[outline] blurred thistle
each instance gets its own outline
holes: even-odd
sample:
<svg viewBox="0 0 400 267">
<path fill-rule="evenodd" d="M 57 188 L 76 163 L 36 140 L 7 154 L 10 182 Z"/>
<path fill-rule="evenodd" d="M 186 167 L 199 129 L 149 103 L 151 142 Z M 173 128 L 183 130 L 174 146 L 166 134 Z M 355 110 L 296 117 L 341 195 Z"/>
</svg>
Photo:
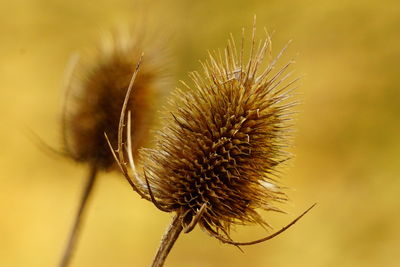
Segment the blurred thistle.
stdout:
<svg viewBox="0 0 400 267">
<path fill-rule="evenodd" d="M 202 64 L 204 73 L 193 72 L 189 74 L 194 86 L 185 85 L 185 90 L 178 90 L 170 100 L 170 115 L 164 128 L 156 134 L 156 147 L 152 149 L 143 149 L 141 155 L 143 167 L 142 171 L 137 170 L 135 166 L 131 130 L 131 113 L 127 104 L 123 106 L 119 128 L 121 138 L 115 151 L 110 139 L 109 144 L 123 173 L 134 190 L 162 211 L 177 213 L 164 236 L 152 266 L 162 266 L 174 243 L 182 231 L 188 233 L 198 224 L 205 231 L 222 242 L 238 246 L 256 244 L 277 236 L 295 223 L 311 209 L 314 205 L 282 229 L 264 238 L 249 242 L 235 242 L 229 236 L 231 225 L 257 223 L 263 226 L 268 225 L 256 210 L 280 211 L 275 202 L 283 202 L 287 199 L 277 180 L 279 176 L 278 167 L 291 156 L 285 150 L 289 143 L 291 127 L 290 122 L 296 102 L 292 98 L 294 87 L 298 79 L 290 80 L 288 70 L 293 61 L 291 61 L 275 72 L 275 66 L 285 49 L 274 59 L 268 61 L 268 65 L 262 69 L 266 56 L 271 56 L 271 41 L 269 35 L 256 44 L 254 25 L 249 54 L 245 55 L 244 32 L 238 49 L 232 36 L 224 50 L 208 54 L 209 58 Z M 126 145 L 122 137 L 125 121 L 127 126 Z M 127 94 L 126 103 L 130 100 Z"/>
<path fill-rule="evenodd" d="M 134 154 L 139 147 L 145 144 L 146 138 L 154 116 L 153 107 L 162 92 L 161 88 L 164 81 L 165 55 L 160 43 L 145 41 L 143 31 L 131 31 L 110 33 L 102 42 L 94 58 L 85 63 L 78 66 L 76 58 L 70 66 L 67 81 L 65 98 L 62 117 L 62 129 L 64 152 L 67 156 L 77 162 L 89 165 L 90 171 L 75 220 L 60 266 L 68 266 L 78 233 L 79 228 L 85 207 L 94 185 L 98 171 L 106 171 L 115 169 L 115 162 L 104 137 L 104 131 L 109 134 L 109 141 L 113 144 L 117 144 L 120 113 L 128 88 L 134 87 L 134 92 L 127 105 L 132 112 L 134 122 L 129 134 L 135 138 L 135 142 L 131 147 Z M 142 66 L 142 72 L 137 76 L 134 86 L 132 77 L 141 59 L 142 53 L 147 53 L 146 61 Z"/>
<path fill-rule="evenodd" d="M 112 33 L 103 40 L 96 56 L 91 64 L 83 64 L 80 69 L 76 70 L 69 87 L 68 95 L 65 107 L 63 121 L 63 130 L 64 146 L 67 154 L 76 161 L 95 165 L 102 170 L 108 170 L 114 166 L 115 162 L 108 150 L 107 142 L 104 137 L 104 132 L 108 133 L 112 144 L 117 144 L 117 131 L 121 108 L 134 71 L 142 53 L 146 53 L 146 62 L 141 65 L 141 71 L 134 84 L 134 93 L 128 103 L 128 107 L 132 110 L 134 124 L 132 128 L 132 134 L 135 140 L 133 151 L 144 145 L 148 131 L 155 113 L 152 109 L 156 100 L 161 91 L 162 74 L 165 68 L 165 61 L 159 47 L 151 47 L 143 41 L 143 37 L 138 32 L 134 35 L 126 33 Z"/>
</svg>

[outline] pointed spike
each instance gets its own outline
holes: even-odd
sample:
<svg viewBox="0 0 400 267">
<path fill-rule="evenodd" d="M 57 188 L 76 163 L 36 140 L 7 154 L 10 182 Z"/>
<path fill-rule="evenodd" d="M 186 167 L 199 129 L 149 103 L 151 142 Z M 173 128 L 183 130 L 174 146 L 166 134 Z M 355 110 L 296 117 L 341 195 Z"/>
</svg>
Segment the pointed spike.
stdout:
<svg viewBox="0 0 400 267">
<path fill-rule="evenodd" d="M 299 216 L 287 225 L 285 226 L 280 230 L 266 237 L 256 240 L 248 242 L 236 242 L 225 238 L 219 235 L 215 237 L 221 241 L 221 242 L 231 244 L 237 246 L 244 246 L 256 244 L 264 242 L 273 238 L 279 235 L 284 232 L 292 226 L 305 215 L 313 208 L 314 208 L 317 203 L 315 203 L 309 208 L 305 211 Z"/>
</svg>

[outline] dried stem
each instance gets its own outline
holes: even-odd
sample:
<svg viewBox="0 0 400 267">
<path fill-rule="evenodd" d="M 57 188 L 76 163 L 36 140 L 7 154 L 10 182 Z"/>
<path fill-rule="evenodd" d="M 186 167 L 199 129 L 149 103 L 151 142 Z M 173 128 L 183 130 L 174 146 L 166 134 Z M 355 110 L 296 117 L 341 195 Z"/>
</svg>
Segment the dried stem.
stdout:
<svg viewBox="0 0 400 267">
<path fill-rule="evenodd" d="M 97 174 L 97 169 L 95 164 L 92 164 L 90 167 L 89 175 L 81 198 L 78 211 L 75 217 L 75 220 L 69 236 L 68 242 L 63 254 L 59 267 L 66 267 L 69 265 L 77 240 L 79 234 L 79 230 L 82 223 L 88 200 L 90 196 L 96 180 Z"/>
<path fill-rule="evenodd" d="M 183 229 L 181 222 L 181 219 L 179 215 L 175 215 L 171 223 L 167 229 L 162 239 L 160 246 L 154 259 L 152 265 L 152 267 L 162 267 L 167 257 L 175 242 L 179 236 Z"/>
</svg>

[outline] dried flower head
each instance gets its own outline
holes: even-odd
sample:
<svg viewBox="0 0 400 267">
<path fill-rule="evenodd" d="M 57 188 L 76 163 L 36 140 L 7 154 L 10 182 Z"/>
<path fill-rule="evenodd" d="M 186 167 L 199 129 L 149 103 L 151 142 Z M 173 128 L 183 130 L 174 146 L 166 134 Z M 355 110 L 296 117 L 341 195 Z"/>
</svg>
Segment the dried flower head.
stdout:
<svg viewBox="0 0 400 267">
<path fill-rule="evenodd" d="M 111 34 L 102 44 L 91 63 L 81 64 L 69 75 L 63 113 L 62 126 L 65 154 L 76 161 L 89 164 L 90 170 L 70 235 L 60 263 L 60 267 L 67 267 L 70 262 L 87 202 L 93 190 L 98 171 L 112 169 L 116 163 L 108 150 L 108 145 L 103 133 L 107 132 L 110 138 L 109 142 L 116 145 L 121 138 L 122 132 L 118 133 L 118 124 L 120 117 L 120 111 L 123 104 L 131 109 L 135 123 L 129 130 L 129 134 L 135 137 L 135 143 L 131 144 L 131 152 L 136 153 L 137 149 L 144 144 L 154 113 L 152 108 L 159 97 L 164 79 L 162 72 L 165 67 L 164 52 L 158 42 L 148 42 L 144 40 L 143 32 L 137 31 L 126 35 L 121 32 Z M 136 77 L 137 68 L 143 52 L 147 52 L 146 62 L 142 66 L 142 72 Z M 132 98 L 124 102 L 127 91 L 133 91 Z M 137 82 L 133 85 L 135 77 Z"/>
<path fill-rule="evenodd" d="M 145 171 L 155 197 L 166 210 L 181 214 L 184 226 L 188 225 L 205 204 L 204 212 L 198 222 L 203 229 L 214 235 L 218 232 L 228 234 L 231 223 L 266 223 L 255 209 L 260 209 L 278 211 L 273 202 L 286 200 L 285 195 L 274 179 L 278 165 L 289 158 L 284 149 L 287 145 L 288 122 L 294 103 L 289 100 L 292 82 L 281 86 L 288 76 L 283 76 L 291 61 L 271 77 L 275 61 L 259 74 L 258 71 L 271 45 L 268 36 L 256 49 L 253 41 L 248 62 L 243 61 L 243 49 L 237 51 L 233 39 L 229 41 L 228 47 L 221 53 L 210 54 L 209 58 L 203 65 L 203 74 L 194 71 L 190 76 L 195 86 L 188 86 L 186 91 L 181 90 L 176 93 L 172 105 L 178 107 L 172 113 L 171 122 L 158 135 L 158 147 L 144 151 Z"/>
<path fill-rule="evenodd" d="M 144 198 L 151 201 L 162 211 L 177 213 L 164 238 L 152 266 L 162 266 L 166 256 L 182 230 L 186 233 L 191 231 L 197 224 L 208 233 L 223 242 L 239 246 L 258 243 L 270 239 L 286 230 L 308 212 L 312 207 L 306 211 L 282 229 L 264 238 L 249 242 L 234 242 L 229 235 L 231 226 L 235 224 L 257 223 L 263 225 L 268 225 L 256 210 L 281 211 L 274 205 L 287 199 L 277 181 L 279 174 L 279 166 L 290 157 L 285 150 L 289 143 L 290 129 L 290 121 L 295 103 L 291 96 L 297 79 L 289 80 L 290 74 L 287 70 L 294 61 L 290 61 L 277 71 L 276 64 L 285 48 L 265 66 L 265 60 L 271 51 L 271 42 L 268 35 L 256 45 L 254 26 L 247 62 L 245 61 L 244 36 L 238 50 L 232 36 L 225 50 L 210 54 L 208 59 L 203 64 L 203 73 L 194 72 L 190 74 L 193 86 L 185 85 L 186 90 L 178 90 L 170 101 L 170 115 L 164 128 L 157 133 L 157 143 L 155 148 L 141 150 L 143 168 L 142 172 L 136 170 L 133 154 L 131 150 L 129 130 L 131 122 L 129 112 L 127 118 L 127 144 L 128 160 L 124 158 L 122 141 L 118 146 L 118 154 L 112 149 L 121 169 L 133 188 Z M 121 113 L 121 122 L 125 121 L 126 106 Z M 119 126 L 120 133 L 123 128 L 122 122 Z M 128 162 L 131 168 L 127 169 Z"/>
<path fill-rule="evenodd" d="M 104 136 L 104 132 L 108 133 L 112 144 L 117 144 L 117 131 L 121 108 L 135 68 L 143 52 L 147 54 L 146 61 L 142 66 L 142 70 L 136 79 L 133 89 L 132 97 L 127 104 L 134 117 L 132 131 L 135 141 L 132 147 L 134 151 L 144 144 L 155 112 L 151 111 L 155 100 L 159 96 L 163 79 L 162 70 L 164 68 L 165 58 L 157 45 L 143 41 L 143 34 L 138 32 L 131 34 L 125 34 L 119 32 L 110 35 L 104 40 L 95 57 L 90 63 L 82 64 L 75 70 L 68 88 L 68 97 L 65 104 L 63 129 L 65 150 L 70 157 L 79 162 L 84 162 L 96 165 L 101 169 L 107 169 L 114 165 L 114 160 L 108 151 L 108 147 Z"/>
</svg>

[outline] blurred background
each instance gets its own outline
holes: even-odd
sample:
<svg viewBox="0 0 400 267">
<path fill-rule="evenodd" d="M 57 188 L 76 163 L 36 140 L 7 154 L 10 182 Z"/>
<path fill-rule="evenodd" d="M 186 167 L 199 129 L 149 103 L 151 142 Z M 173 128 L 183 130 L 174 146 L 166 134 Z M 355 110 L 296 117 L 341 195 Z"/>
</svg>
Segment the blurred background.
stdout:
<svg viewBox="0 0 400 267">
<path fill-rule="evenodd" d="M 223 48 L 230 33 L 240 39 L 241 28 L 251 29 L 254 13 L 257 17 L 258 32 L 261 37 L 265 26 L 273 35 L 273 51 L 276 55 L 289 39 L 294 40 L 284 58 L 296 57 L 296 75 L 304 75 L 299 91 L 302 103 L 296 124 L 298 130 L 293 151 L 296 155 L 284 172 L 283 183 L 289 187 L 290 202 L 283 207 L 289 214 L 261 213 L 277 230 L 316 201 L 318 206 L 290 230 L 269 242 L 244 248 L 244 254 L 232 246 L 222 244 L 197 228 L 188 235 L 182 235 L 167 260 L 166 266 L 389 266 L 400 266 L 398 254 L 400 250 L 400 141 L 400 93 L 399 89 L 400 5 L 398 1 L 372 1 L 252 0 L 192 1 L 176 0 L 154 1 L 106 1 L 16 0 L 0 2 L 0 213 L 0 267 L 55 266 L 58 262 L 77 207 L 87 169 L 68 160 L 44 152 L 25 134 L 28 128 L 37 133 L 49 144 L 56 147 L 60 146 L 60 125 L 59 121 L 64 71 L 70 55 L 76 51 L 92 47 L 97 43 L 100 33 L 118 25 L 131 24 L 140 16 L 172 35 L 167 45 L 171 50 L 172 59 L 171 90 L 179 85 L 179 79 L 188 81 L 187 72 L 200 69 L 198 59 L 204 59 L 209 49 Z M 134 193 L 118 173 L 102 174 L 93 196 L 72 265 L 78 267 L 149 266 L 171 214 L 162 213 Z M 237 240 L 250 240 L 265 236 L 265 230 L 257 226 L 236 228 L 232 236 Z"/>
</svg>

